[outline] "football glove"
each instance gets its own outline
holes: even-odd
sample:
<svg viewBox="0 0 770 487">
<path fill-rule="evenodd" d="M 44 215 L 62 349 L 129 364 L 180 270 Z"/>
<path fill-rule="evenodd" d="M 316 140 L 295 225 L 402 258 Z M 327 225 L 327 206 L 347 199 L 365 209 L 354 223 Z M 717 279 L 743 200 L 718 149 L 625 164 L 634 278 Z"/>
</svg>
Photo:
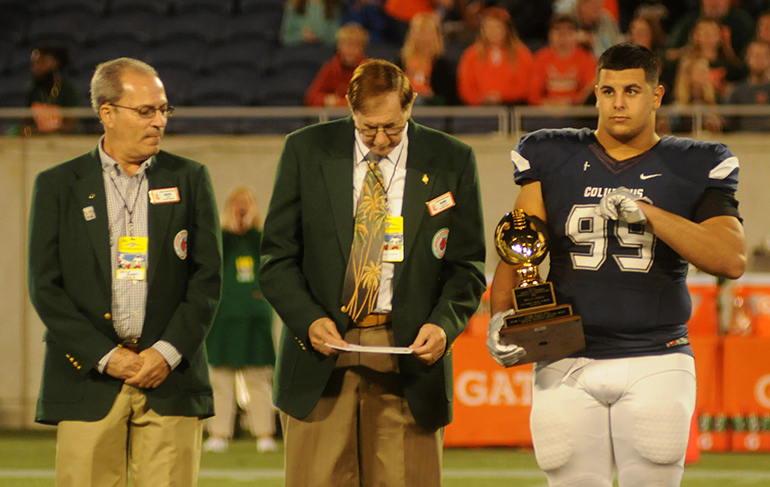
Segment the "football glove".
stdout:
<svg viewBox="0 0 770 487">
<path fill-rule="evenodd" d="M 500 331 L 503 327 L 505 318 L 515 314 L 515 310 L 512 309 L 496 313 L 491 319 L 488 326 L 487 347 L 490 354 L 497 363 L 505 367 L 510 367 L 516 364 L 526 353 L 525 349 L 514 344 L 504 344 L 500 343 Z"/>
<path fill-rule="evenodd" d="M 605 195 L 596 207 L 596 213 L 606 219 L 623 221 L 628 223 L 637 224 L 644 224 L 647 220 L 643 212 L 636 202 L 641 200 L 652 205 L 652 201 L 646 197 L 639 197 L 626 188 L 621 186 Z"/>
</svg>

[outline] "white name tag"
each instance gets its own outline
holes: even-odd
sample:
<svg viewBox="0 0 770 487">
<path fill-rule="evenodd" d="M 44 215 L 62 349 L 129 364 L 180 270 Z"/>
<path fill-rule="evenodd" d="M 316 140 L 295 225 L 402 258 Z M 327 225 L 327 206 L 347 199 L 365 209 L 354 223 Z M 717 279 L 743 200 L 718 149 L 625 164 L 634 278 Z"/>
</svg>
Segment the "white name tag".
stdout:
<svg viewBox="0 0 770 487">
<path fill-rule="evenodd" d="M 177 187 L 171 188 L 165 188 L 150 190 L 149 192 L 150 202 L 154 204 L 175 203 L 180 201 L 179 193 Z"/>
<path fill-rule="evenodd" d="M 426 203 L 428 209 L 431 216 L 434 216 L 454 206 L 455 206 L 455 202 L 451 193 L 452 192 L 448 192 Z"/>
</svg>

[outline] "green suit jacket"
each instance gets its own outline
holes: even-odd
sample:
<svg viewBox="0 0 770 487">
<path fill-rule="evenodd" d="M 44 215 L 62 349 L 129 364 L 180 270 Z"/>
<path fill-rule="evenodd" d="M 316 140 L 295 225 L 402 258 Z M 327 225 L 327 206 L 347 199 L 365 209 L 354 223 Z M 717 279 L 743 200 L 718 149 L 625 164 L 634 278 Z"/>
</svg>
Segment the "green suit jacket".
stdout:
<svg viewBox="0 0 770 487">
<path fill-rule="evenodd" d="M 115 332 L 111 318 L 112 299 L 109 231 L 103 173 L 98 150 L 89 153 L 41 172 L 36 178 L 30 218 L 28 283 L 31 300 L 46 328 L 46 351 L 41 389 L 35 421 L 54 424 L 64 420 L 96 421 L 104 418 L 111 408 L 123 382 L 96 370 L 97 362 L 121 341 Z M 170 343 L 183 355 L 183 360 L 159 387 L 145 391 L 149 406 L 159 414 L 206 417 L 213 414 L 213 398 L 208 376 L 204 339 L 212 321 L 219 300 L 221 284 L 221 241 L 216 204 L 208 172 L 202 164 L 161 151 L 147 170 L 149 189 L 178 187 L 180 202 L 149 205 L 148 291 L 145 320 L 139 345 L 144 350 L 160 339 Z M 184 230 L 188 232 L 186 256 L 177 237 Z"/>
<path fill-rule="evenodd" d="M 309 326 L 318 318 L 332 318 L 342 336 L 351 324 L 349 317 L 340 310 L 344 276 L 354 232 L 353 175 L 354 126 L 351 118 L 303 128 L 288 136 L 280 161 L 263 235 L 260 280 L 263 292 L 284 321 L 286 328 L 282 334 L 274 387 L 274 399 L 277 406 L 294 417 L 303 418 L 315 407 L 335 365 L 336 357 L 326 357 L 312 349 L 308 339 Z M 433 323 L 443 328 L 448 338 L 448 351 L 477 308 L 485 284 L 484 269 L 485 248 L 481 207 L 475 158 L 470 147 L 447 135 L 410 121 L 408 131 L 409 142 L 403 206 L 405 250 L 405 261 L 395 264 L 392 309 L 395 346 L 409 346 L 424 323 Z M 440 428 L 452 421 L 451 403 L 453 397 L 451 355 L 447 355 L 429 367 L 412 356 L 399 355 L 399 367 L 406 399 L 418 424 L 429 430 Z M 426 203 L 450 191 L 457 205 L 434 216 L 430 215 Z M 444 256 L 439 248 L 442 229 L 449 232 Z"/>
</svg>

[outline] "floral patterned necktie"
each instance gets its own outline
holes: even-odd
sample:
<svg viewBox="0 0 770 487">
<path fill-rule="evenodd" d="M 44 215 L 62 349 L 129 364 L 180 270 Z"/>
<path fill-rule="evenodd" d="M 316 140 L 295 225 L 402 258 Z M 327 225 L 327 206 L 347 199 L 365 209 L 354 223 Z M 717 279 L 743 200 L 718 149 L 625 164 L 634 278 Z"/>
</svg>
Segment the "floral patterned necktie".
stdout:
<svg viewBox="0 0 770 487">
<path fill-rule="evenodd" d="M 355 218 L 354 238 L 346 271 L 342 297 L 342 311 L 348 314 L 354 322 L 358 322 L 372 312 L 376 306 L 379 290 L 385 229 L 387 214 L 387 200 L 379 163 L 381 156 L 371 152 L 366 156 L 369 166 L 358 202 Z"/>
</svg>

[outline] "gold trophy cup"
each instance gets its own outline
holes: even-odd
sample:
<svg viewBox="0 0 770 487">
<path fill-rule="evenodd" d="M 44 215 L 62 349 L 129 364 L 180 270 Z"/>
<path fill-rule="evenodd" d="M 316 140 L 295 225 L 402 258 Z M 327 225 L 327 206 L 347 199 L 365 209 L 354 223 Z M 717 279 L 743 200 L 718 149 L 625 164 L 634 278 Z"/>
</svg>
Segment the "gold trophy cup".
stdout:
<svg viewBox="0 0 770 487">
<path fill-rule="evenodd" d="M 557 305 L 552 283 L 544 281 L 540 276 L 537 266 L 543 261 L 548 251 L 545 225 L 539 218 L 528 215 L 518 208 L 502 218 L 495 231 L 495 244 L 499 255 L 507 264 L 520 266 L 516 269 L 519 280 L 518 286 L 512 290 L 515 314 L 506 318 L 504 326 L 500 332 L 500 342 L 506 344 L 515 344 L 525 349 L 527 353 L 516 365 L 540 361 L 554 361 L 585 349 L 585 341 L 581 317 L 573 314 L 571 305 L 567 304 Z"/>
</svg>

